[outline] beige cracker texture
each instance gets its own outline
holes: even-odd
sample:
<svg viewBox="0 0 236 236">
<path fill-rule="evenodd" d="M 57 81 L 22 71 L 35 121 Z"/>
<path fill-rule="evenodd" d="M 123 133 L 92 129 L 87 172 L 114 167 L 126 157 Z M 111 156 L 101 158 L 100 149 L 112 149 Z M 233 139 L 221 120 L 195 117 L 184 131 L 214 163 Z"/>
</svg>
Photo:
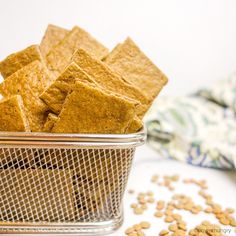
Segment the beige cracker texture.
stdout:
<svg viewBox="0 0 236 236">
<path fill-rule="evenodd" d="M 75 82 L 77 80 L 85 82 L 95 83 L 89 75 L 84 72 L 81 68 L 74 63 L 71 63 L 59 77 L 44 91 L 40 97 L 50 108 L 54 113 L 59 114 L 62 108 L 64 102 L 68 93 L 71 89 Z"/>
<path fill-rule="evenodd" d="M 0 202 L 2 203 L 0 207 L 0 221 L 7 219 L 14 221 L 26 219 L 31 219 L 37 221 L 50 221 L 69 220 L 73 220 L 75 216 L 75 198 L 73 186 L 73 177 L 70 171 L 66 170 L 53 170 L 31 169 L 24 170 L 16 169 L 6 169 L 4 170 L 0 170 L 0 189 L 3 190 L 0 196 Z M 7 196 L 3 194 L 7 191 Z"/>
<path fill-rule="evenodd" d="M 127 38 L 124 43 L 117 45 L 112 51 L 104 60 L 105 63 L 120 74 L 131 83 L 135 85 L 143 91 L 148 97 L 151 100 L 155 99 L 161 90 L 163 86 L 167 83 L 168 79 L 151 61 L 138 47 L 130 38 Z"/>
<path fill-rule="evenodd" d="M 58 118 L 55 114 L 51 113 L 49 113 L 46 121 L 43 128 L 43 132 L 51 132 L 51 131 L 54 126 L 54 125 L 56 122 Z"/>
<path fill-rule="evenodd" d="M 91 36 L 91 35 L 82 29 L 76 26 L 66 35 L 64 39 L 51 50 L 47 56 L 47 60 L 48 68 L 53 72 L 55 76 L 58 76 L 65 68 L 69 63 L 73 54 L 78 48 L 82 48 L 90 53 L 99 59 L 103 58 L 104 56 L 108 54 L 108 49 Z"/>
<path fill-rule="evenodd" d="M 51 82 L 51 80 L 47 73 L 46 69 L 42 63 L 38 61 L 35 61 L 30 64 L 22 68 L 6 79 L 0 85 L 0 93 L 5 97 L 9 97 L 13 95 L 21 95 L 25 107 L 25 111 L 29 121 L 30 127 L 32 132 L 38 132 L 42 131 L 45 122 L 47 118 L 47 112 L 48 108 L 44 102 L 39 98 L 39 96 Z"/>
<path fill-rule="evenodd" d="M 50 24 L 49 24 L 47 28 L 43 38 L 40 44 L 40 49 L 43 57 L 47 57 L 46 56 L 52 48 L 56 45 L 62 40 L 63 40 L 65 36 L 66 36 L 69 31 L 63 28 Z"/>
<path fill-rule="evenodd" d="M 3 99 L 0 103 L 0 131 L 6 131 L 25 132 L 29 132 L 30 130 L 29 123 L 24 111 L 24 107 L 23 102 L 21 96 L 17 95 L 18 96 L 13 96 L 7 99 Z"/>
<path fill-rule="evenodd" d="M 100 89 L 86 83 L 80 82 L 76 82 L 72 92 L 68 95 L 63 108 L 59 116 L 59 118 L 52 131 L 52 132 L 63 133 L 125 133 L 130 124 L 134 118 L 135 114 L 135 105 L 129 101 L 111 94 L 106 93 Z"/>
<path fill-rule="evenodd" d="M 38 45 L 32 45 L 21 51 L 14 53 L 10 55 L 2 61 L 0 63 L 0 72 L 4 78 L 7 78 L 8 77 L 18 70 L 36 60 L 42 60 L 42 58 L 39 47 Z"/>
<path fill-rule="evenodd" d="M 82 70 L 79 66 L 72 62 L 60 76 L 44 91 L 40 97 L 50 108 L 54 113 L 59 114 L 65 101 L 67 95 L 71 90 L 73 86 L 76 81 L 81 81 L 87 83 L 93 84 L 94 86 L 99 87 L 99 85 L 86 73 Z M 132 122 L 129 127 L 128 130 L 130 133 L 138 131 L 143 125 L 141 121 L 137 116 Z M 49 120 L 45 125 L 44 132 L 48 132 L 49 131 L 47 126 L 52 124 Z M 105 87 L 103 89 L 106 91 Z M 115 94 L 118 96 L 120 95 Z"/>
<path fill-rule="evenodd" d="M 78 65 L 88 74 L 101 86 L 110 91 L 116 94 L 119 94 L 130 99 L 137 101 L 142 104 L 138 107 L 137 115 L 141 117 L 143 116 L 143 111 L 147 109 L 145 108 L 149 102 L 146 96 L 139 89 L 132 85 L 128 83 L 120 76 L 113 71 L 107 66 L 102 62 L 94 58 L 85 51 L 81 49 L 79 49 L 73 56 L 72 61 L 73 61 Z"/>
<path fill-rule="evenodd" d="M 126 133 L 133 133 L 138 131 L 143 127 L 143 123 L 141 119 L 136 116 L 135 116 L 133 120 L 127 130 Z"/>
</svg>

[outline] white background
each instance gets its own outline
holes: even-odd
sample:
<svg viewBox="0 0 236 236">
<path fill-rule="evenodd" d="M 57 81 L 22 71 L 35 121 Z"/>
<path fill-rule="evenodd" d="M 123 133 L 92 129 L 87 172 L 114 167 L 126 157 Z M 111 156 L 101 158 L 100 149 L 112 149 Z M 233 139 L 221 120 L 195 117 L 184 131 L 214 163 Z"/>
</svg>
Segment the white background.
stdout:
<svg viewBox="0 0 236 236">
<path fill-rule="evenodd" d="M 0 0 L 0 60 L 10 53 L 34 43 L 39 43 L 45 29 L 48 23 L 54 23 L 69 29 L 76 24 L 83 27 L 111 49 L 118 43 L 124 40 L 128 35 L 132 37 L 148 56 L 166 73 L 170 80 L 169 84 L 163 93 L 170 94 L 182 94 L 221 78 L 236 71 L 236 0 L 230 0 L 110 0 Z"/>
<path fill-rule="evenodd" d="M 223 78 L 236 71 L 236 1 L 232 0 L 145 0 L 66 0 L 0 0 L 0 61 L 10 53 L 24 48 L 31 44 L 39 43 L 49 22 L 70 29 L 76 24 L 84 28 L 106 45 L 111 49 L 117 44 L 128 36 L 132 37 L 142 49 L 166 74 L 169 78 L 169 83 L 162 94 L 171 95 L 179 95 L 189 93 L 200 87 L 212 84 L 215 80 Z M 235 172 L 225 172 L 191 167 L 177 162 L 164 160 L 145 146 L 138 150 L 128 186 L 138 190 L 149 190 L 153 188 L 149 183 L 150 176 L 155 173 L 164 174 L 171 174 L 178 173 L 184 176 L 208 179 L 211 187 L 210 191 L 223 206 L 236 206 L 236 176 Z M 133 215 L 128 207 L 133 197 L 126 195 L 125 206 L 125 222 L 123 228 L 114 235 L 123 235 L 124 228 L 142 220 L 149 220 L 153 222 L 152 228 L 146 235 L 153 236 L 165 225 L 159 220 L 154 220 L 152 213 L 148 213 L 143 217 Z M 156 198 L 169 198 L 169 192 L 162 189 L 156 189 Z M 201 221 L 204 217 L 194 217 L 186 215 L 190 226 Z M 195 188 L 185 189 L 180 186 L 180 191 L 193 195 L 197 192 Z"/>
</svg>

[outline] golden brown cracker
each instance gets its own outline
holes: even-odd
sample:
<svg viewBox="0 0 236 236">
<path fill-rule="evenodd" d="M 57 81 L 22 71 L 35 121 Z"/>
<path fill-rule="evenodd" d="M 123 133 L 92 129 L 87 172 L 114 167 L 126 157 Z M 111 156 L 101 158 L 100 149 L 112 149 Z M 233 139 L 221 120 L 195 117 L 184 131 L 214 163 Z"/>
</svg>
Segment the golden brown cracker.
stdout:
<svg viewBox="0 0 236 236">
<path fill-rule="evenodd" d="M 87 51 L 93 55 L 97 58 L 101 59 L 102 58 L 106 55 L 108 54 L 108 49 L 105 47 L 95 39 L 88 33 L 82 29 L 76 26 L 68 33 L 62 41 L 51 50 L 47 56 L 47 58 L 48 68 L 57 76 L 62 72 L 69 63 L 73 54 L 78 48 L 82 48 Z"/>
<path fill-rule="evenodd" d="M 45 122 L 47 118 L 47 114 L 48 108 L 46 104 L 39 98 L 39 96 L 51 82 L 51 80 L 47 73 L 46 69 L 42 63 L 38 61 L 35 61 L 19 70 L 9 77 L 4 80 L 2 84 L 0 84 L 0 92 L 3 96 L 8 97 L 15 95 L 21 95 L 24 105 L 26 114 L 28 118 L 31 130 L 34 132 L 38 132 L 42 131 Z"/>
<path fill-rule="evenodd" d="M 2 203 L 0 207 L 0 221 L 9 220 L 15 221 L 20 220 L 20 221 L 32 219 L 34 221 L 46 221 L 73 220 L 75 216 L 75 198 L 73 186 L 73 177 L 70 171 L 66 170 L 53 170 L 31 169 L 22 170 L 18 169 L 6 169 L 4 170 L 0 170 L 0 189 L 4 190 L 0 195 L 0 202 Z"/>
<path fill-rule="evenodd" d="M 30 132 L 30 128 L 28 120 L 25 114 L 23 102 L 21 96 L 17 95 L 18 96 L 13 96 L 7 99 L 3 99 L 0 103 L 0 131 L 11 131 L 20 132 L 24 131 L 26 132 Z"/>
<path fill-rule="evenodd" d="M 65 36 L 66 36 L 69 31 L 69 30 L 59 27 L 55 25 L 49 24 L 47 28 L 43 38 L 40 44 L 40 49 L 43 57 L 47 57 L 46 56 L 54 46 L 58 44 L 61 40 L 63 40 Z"/>
<path fill-rule="evenodd" d="M 126 97 L 137 101 L 141 103 L 139 110 L 146 110 L 141 107 L 146 107 L 149 102 L 147 98 L 139 89 L 132 85 L 128 83 L 120 76 L 113 71 L 106 65 L 102 62 L 96 59 L 90 55 L 85 51 L 83 49 L 79 49 L 73 56 L 72 61 L 73 61 L 78 65 L 88 74 L 100 85 L 106 89 L 116 94 L 119 94 Z M 144 115 L 138 112 L 138 115 L 142 116 Z"/>
<path fill-rule="evenodd" d="M 54 126 L 54 125 L 56 122 L 58 118 L 55 114 L 51 113 L 49 113 L 46 121 L 43 128 L 43 132 L 51 132 L 51 131 Z"/>
<path fill-rule="evenodd" d="M 74 87 L 72 92 L 68 95 L 61 112 L 58 120 L 54 126 L 52 132 L 61 133 L 124 133 L 131 122 L 134 118 L 135 114 L 135 105 L 127 100 L 105 92 L 102 90 L 85 83 L 77 81 Z"/>
<path fill-rule="evenodd" d="M 140 118 L 136 116 L 130 124 L 131 125 L 127 128 L 126 133 L 133 133 L 137 132 L 143 127 L 143 123 L 141 119 Z"/>
<path fill-rule="evenodd" d="M 10 55 L 2 61 L 0 63 L 0 72 L 4 78 L 6 78 L 13 74 L 13 73 L 27 65 L 36 60 L 42 60 L 42 58 L 39 47 L 38 45 L 33 45 L 31 46 L 30 46 L 25 49 L 18 52 L 14 53 Z"/>
<path fill-rule="evenodd" d="M 71 63 L 59 77 L 44 91 L 40 97 L 50 108 L 54 113 L 59 114 L 62 108 L 62 106 L 69 91 L 70 91 L 76 80 L 86 82 L 96 83 L 92 80 L 90 76 L 85 73 L 79 66 L 74 63 Z"/>
<path fill-rule="evenodd" d="M 123 44 L 120 44 L 112 50 L 112 52 L 105 58 L 104 62 L 110 66 L 113 69 L 123 76 L 127 80 L 131 83 L 135 85 L 143 91 L 148 96 L 150 100 L 153 100 L 159 93 L 164 85 L 167 83 L 168 79 L 151 61 L 138 47 L 130 38 L 127 38 Z"/>
</svg>

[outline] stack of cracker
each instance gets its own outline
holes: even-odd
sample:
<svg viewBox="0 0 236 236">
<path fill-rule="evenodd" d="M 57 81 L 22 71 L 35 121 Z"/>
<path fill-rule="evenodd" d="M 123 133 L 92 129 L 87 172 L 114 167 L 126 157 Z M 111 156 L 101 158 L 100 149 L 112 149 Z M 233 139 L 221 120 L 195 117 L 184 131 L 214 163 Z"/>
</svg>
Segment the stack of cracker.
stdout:
<svg viewBox="0 0 236 236">
<path fill-rule="evenodd" d="M 37 132 L 70 133 L 101 133 L 108 134 L 131 133 L 136 132 L 142 128 L 142 119 L 156 97 L 167 82 L 167 78 L 147 57 L 130 38 L 117 45 L 111 52 L 87 32 L 76 25 L 71 31 L 53 25 L 49 25 L 40 44 L 30 46 L 23 50 L 10 55 L 0 63 L 0 71 L 5 80 L 0 85 L 0 92 L 4 97 L 0 104 L 0 131 Z"/>
<path fill-rule="evenodd" d="M 167 78 L 143 53 L 130 38 L 114 48 L 111 52 L 87 32 L 76 26 L 71 31 L 53 25 L 49 25 L 40 44 L 30 46 L 23 50 L 10 55 L 0 63 L 0 72 L 4 79 L 0 86 L 0 93 L 4 96 L 0 103 L 0 131 L 34 132 L 73 133 L 92 133 L 115 134 L 136 132 L 142 128 L 142 119 L 156 97 L 167 82 Z M 116 156 L 112 150 L 53 150 L 43 149 L 32 151 L 31 149 L 1 148 L 0 153 L 0 189 L 5 189 L 0 196 L 0 203 L 4 203 L 0 208 L 0 220 L 25 221 L 23 220 L 48 221 L 80 220 L 91 219 L 93 213 L 99 214 L 100 210 L 105 212 L 107 205 L 114 206 L 113 194 L 118 191 L 118 181 L 125 175 L 123 167 L 124 150 L 116 151 Z M 111 172 L 112 166 L 117 172 Z M 91 158 L 80 158 L 84 155 Z"/>
</svg>

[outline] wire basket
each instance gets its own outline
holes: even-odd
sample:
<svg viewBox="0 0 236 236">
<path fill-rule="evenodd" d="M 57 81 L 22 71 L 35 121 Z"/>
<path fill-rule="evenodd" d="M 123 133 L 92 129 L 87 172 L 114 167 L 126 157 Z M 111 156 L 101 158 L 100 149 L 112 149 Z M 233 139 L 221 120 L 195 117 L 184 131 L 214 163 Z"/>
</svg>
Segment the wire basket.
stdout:
<svg viewBox="0 0 236 236">
<path fill-rule="evenodd" d="M 96 135 L 25 133 L 0 133 L 0 233 L 65 233 L 81 235 L 101 235 L 108 234 L 119 228 L 123 221 L 122 206 L 122 201 L 136 147 L 144 143 L 146 138 L 145 131 L 143 130 L 138 133 L 122 135 Z"/>
</svg>

